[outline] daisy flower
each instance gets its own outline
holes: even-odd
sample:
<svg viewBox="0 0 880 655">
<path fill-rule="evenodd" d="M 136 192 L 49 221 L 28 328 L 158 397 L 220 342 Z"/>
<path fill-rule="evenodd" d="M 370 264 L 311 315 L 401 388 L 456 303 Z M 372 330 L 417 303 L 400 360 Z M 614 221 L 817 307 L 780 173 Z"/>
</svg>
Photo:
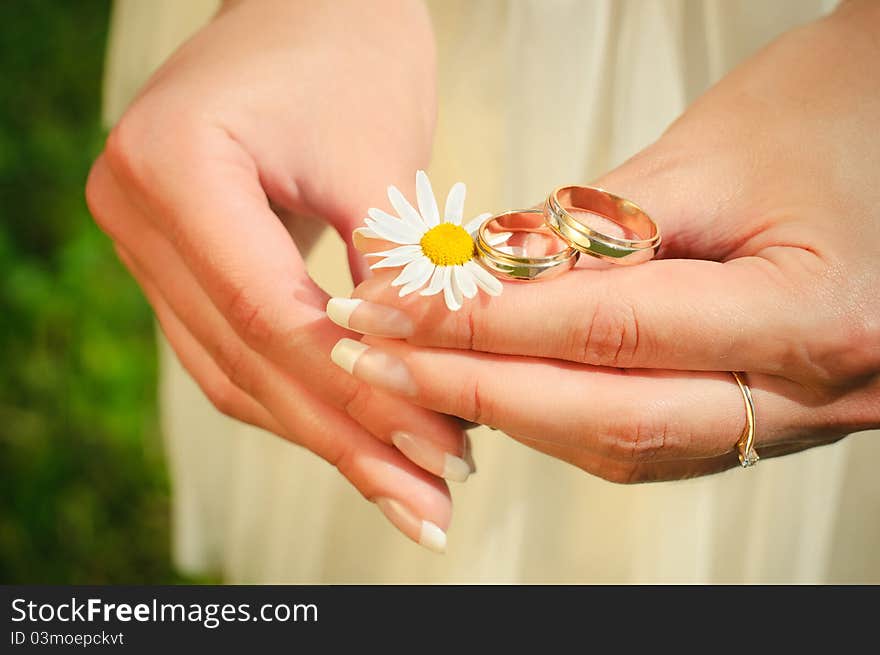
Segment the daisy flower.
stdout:
<svg viewBox="0 0 880 655">
<path fill-rule="evenodd" d="M 399 245 L 393 249 L 365 255 L 383 258 L 372 265 L 372 269 L 404 267 L 402 271 L 390 284 L 395 287 L 400 286 L 399 296 L 403 297 L 421 289 L 420 295 L 427 296 L 443 293 L 446 305 L 450 311 L 460 310 L 464 299 L 474 298 L 480 289 L 492 296 L 498 296 L 502 290 L 501 282 L 475 261 L 475 235 L 481 224 L 490 214 L 482 214 L 462 225 L 466 186 L 459 181 L 449 191 L 442 220 L 430 182 L 423 170 L 416 173 L 417 211 L 395 186 L 388 187 L 388 197 L 397 217 L 376 208 L 369 209 L 365 228 L 359 228 L 358 233 L 364 237 L 382 239 Z M 493 246 L 509 238 L 509 233 L 493 235 Z"/>
</svg>

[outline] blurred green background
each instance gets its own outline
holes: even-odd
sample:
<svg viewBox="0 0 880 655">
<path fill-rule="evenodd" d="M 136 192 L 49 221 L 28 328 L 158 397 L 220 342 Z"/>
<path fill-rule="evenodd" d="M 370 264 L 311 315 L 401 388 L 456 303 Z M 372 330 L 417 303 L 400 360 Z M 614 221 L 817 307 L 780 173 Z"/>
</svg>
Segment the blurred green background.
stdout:
<svg viewBox="0 0 880 655">
<path fill-rule="evenodd" d="M 91 161 L 101 149 L 104 135 L 100 122 L 100 91 L 110 0 L 0 2 L 0 324 L 2 351 L 0 385 L 0 583 L 151 583 L 180 581 L 171 567 L 169 556 L 169 497 L 156 416 L 155 342 L 151 314 L 139 290 L 117 260 L 109 242 L 91 221 L 82 191 Z"/>
</svg>

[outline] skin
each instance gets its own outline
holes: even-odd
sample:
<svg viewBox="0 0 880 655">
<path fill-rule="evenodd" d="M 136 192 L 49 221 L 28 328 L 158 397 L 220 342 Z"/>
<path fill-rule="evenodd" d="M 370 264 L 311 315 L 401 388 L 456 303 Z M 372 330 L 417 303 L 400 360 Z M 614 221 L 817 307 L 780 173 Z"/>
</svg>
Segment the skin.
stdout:
<svg viewBox="0 0 880 655">
<path fill-rule="evenodd" d="M 757 450 L 764 459 L 826 444 L 855 431 L 880 426 L 880 184 L 880 3 L 850 1 L 826 18 L 786 34 L 737 68 L 695 102 L 655 143 L 594 184 L 639 203 L 662 227 L 665 242 L 656 260 L 633 267 L 581 267 L 552 280 L 530 284 L 507 283 L 500 298 L 477 297 L 453 315 L 438 298 L 400 297 L 388 285 L 398 271 L 380 271 L 354 292 L 374 316 L 383 305 L 406 313 L 412 332 L 404 341 L 366 337 L 369 346 L 354 374 L 430 409 L 498 427 L 523 443 L 607 479 L 622 482 L 676 479 L 713 473 L 738 465 L 733 449 L 744 426 L 743 399 L 729 371 L 745 371 L 758 411 Z M 384 378 L 372 364 L 380 357 L 394 364 L 395 379 Z M 364 334 L 374 332 L 357 309 L 351 320 Z M 385 250 L 389 244 L 363 239 L 358 244 L 363 250 Z"/>
<path fill-rule="evenodd" d="M 390 444 L 393 431 L 404 430 L 429 440 L 446 452 L 464 456 L 465 438 L 459 422 L 369 387 L 330 364 L 329 351 L 340 337 L 355 335 L 334 325 L 323 313 L 328 297 L 308 276 L 294 233 L 302 243 L 314 240 L 315 228 L 327 223 L 348 239 L 368 207 L 378 203 L 389 183 L 411 191 L 413 171 L 428 161 L 435 117 L 433 40 L 426 11 L 418 2 L 341 0 L 332 3 L 269 1 L 228 2 L 216 17 L 173 55 L 149 81 L 111 133 L 90 174 L 85 195 L 93 215 L 143 289 L 181 362 L 221 413 L 266 429 L 313 451 L 336 467 L 368 500 L 395 499 L 408 513 L 446 529 L 452 513 L 446 481 L 412 463 Z M 400 520 L 397 505 L 393 522 L 412 538 L 418 539 L 418 522 Z M 353 278 L 360 280 L 365 269 L 362 258 L 350 247 Z"/>
</svg>

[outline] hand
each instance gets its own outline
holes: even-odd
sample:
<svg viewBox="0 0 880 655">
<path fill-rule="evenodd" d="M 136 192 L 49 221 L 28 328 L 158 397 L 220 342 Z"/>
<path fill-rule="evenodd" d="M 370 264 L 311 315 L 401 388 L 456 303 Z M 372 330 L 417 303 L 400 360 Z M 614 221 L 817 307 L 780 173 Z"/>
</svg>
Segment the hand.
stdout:
<svg viewBox="0 0 880 655">
<path fill-rule="evenodd" d="M 880 7 L 875 3 L 847 3 L 831 17 L 790 33 L 740 67 L 697 101 L 657 142 L 597 183 L 639 204 L 663 226 L 662 259 L 630 268 L 576 269 L 552 281 L 506 285 L 500 298 L 477 298 L 453 315 L 439 302 L 416 296 L 399 299 L 388 284 L 395 272 L 384 272 L 359 286 L 354 295 L 365 300 L 349 318 L 351 329 L 381 335 L 375 320 L 384 305 L 406 313 L 407 342 L 366 338 L 371 347 L 356 361 L 355 374 L 378 388 L 394 390 L 423 406 L 501 428 L 524 443 L 611 480 L 626 482 L 679 478 L 716 472 L 738 464 L 733 449 L 745 423 L 742 398 L 728 370 L 746 371 L 758 411 L 757 450 L 765 458 L 831 442 L 850 432 L 880 425 L 880 262 L 880 189 L 876 179 L 880 161 L 880 57 Z M 363 246 L 382 250 L 386 244 L 365 241 Z M 379 363 L 398 362 L 388 373 Z"/>
<path fill-rule="evenodd" d="M 467 476 L 464 435 L 458 422 L 370 388 L 328 363 L 332 345 L 345 334 L 324 316 L 327 295 L 309 279 L 304 263 L 280 215 L 297 231 L 308 224 L 307 216 L 325 221 L 346 235 L 389 183 L 411 183 L 412 173 L 428 158 L 435 114 L 432 37 L 427 16 L 417 3 L 304 3 L 243 1 L 229 4 L 156 73 L 111 134 L 89 177 L 86 196 L 93 214 L 143 288 L 179 358 L 220 411 L 301 444 L 336 466 L 366 498 L 375 501 L 404 534 L 442 551 L 451 514 L 449 491 L 439 475 L 460 479 Z M 415 461 L 430 472 L 416 466 L 391 445 L 393 433 Z M 363 261 L 353 249 L 350 257 L 356 279 L 362 277 Z"/>
</svg>

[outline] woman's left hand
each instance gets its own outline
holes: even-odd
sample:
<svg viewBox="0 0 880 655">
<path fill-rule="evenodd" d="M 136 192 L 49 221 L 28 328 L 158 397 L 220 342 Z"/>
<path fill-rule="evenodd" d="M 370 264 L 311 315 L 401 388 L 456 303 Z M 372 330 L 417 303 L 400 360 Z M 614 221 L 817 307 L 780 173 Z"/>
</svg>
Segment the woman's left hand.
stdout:
<svg viewBox="0 0 880 655">
<path fill-rule="evenodd" d="M 457 313 L 448 313 L 442 301 L 414 295 L 401 300 L 388 284 L 397 272 L 382 271 L 356 289 L 356 297 L 367 300 L 350 315 L 348 328 L 374 335 L 394 319 L 407 341 L 367 337 L 353 374 L 372 385 L 405 395 L 425 407 L 502 429 L 524 443 L 610 480 L 626 482 L 680 478 L 712 473 L 737 465 L 734 447 L 745 425 L 744 401 L 729 371 L 745 371 L 758 412 L 756 448 L 762 457 L 782 455 L 835 441 L 847 433 L 880 425 L 880 184 L 880 67 L 876 31 L 880 25 L 880 10 L 875 3 L 849 2 L 829 17 L 786 35 L 733 72 L 696 102 L 656 143 L 598 182 L 601 186 L 637 202 L 662 225 L 665 241 L 658 260 L 637 266 L 595 270 L 579 268 L 552 280 L 533 284 L 506 284 L 501 297 L 472 299 Z"/>
</svg>

